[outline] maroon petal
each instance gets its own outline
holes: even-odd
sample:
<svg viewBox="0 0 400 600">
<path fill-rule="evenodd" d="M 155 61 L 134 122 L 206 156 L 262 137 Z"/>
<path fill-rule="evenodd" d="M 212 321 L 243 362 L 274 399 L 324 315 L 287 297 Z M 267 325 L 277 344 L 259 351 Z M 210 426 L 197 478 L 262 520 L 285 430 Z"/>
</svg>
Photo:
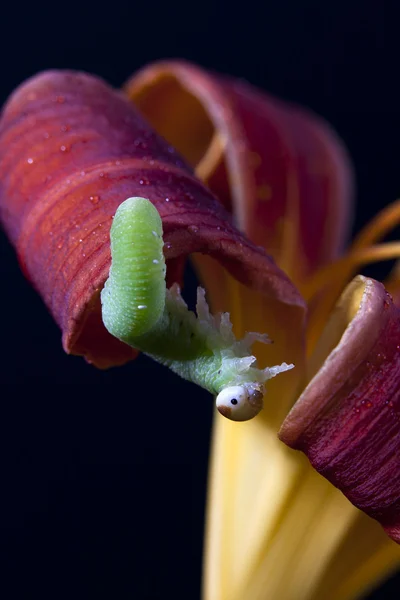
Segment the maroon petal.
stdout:
<svg viewBox="0 0 400 600">
<path fill-rule="evenodd" d="M 206 188 L 192 176 L 190 169 L 171 146 L 155 133 L 120 92 L 115 91 L 97 78 L 82 73 L 62 72 L 46 72 L 31 79 L 14 92 L 3 110 L 0 127 L 0 218 L 17 252 L 24 271 L 38 290 L 63 332 L 63 345 L 67 352 L 82 355 L 100 368 L 120 364 L 134 357 L 135 352 L 109 335 L 102 324 L 99 295 L 110 267 L 109 231 L 112 217 L 120 203 L 130 196 L 147 196 L 156 206 L 163 219 L 169 283 L 180 278 L 185 257 L 192 252 L 204 252 L 212 255 L 243 282 L 289 305 L 304 306 L 296 289 L 265 252 L 251 244 L 232 226 L 229 216 Z"/>
<path fill-rule="evenodd" d="M 381 523 L 390 537 L 400 544 L 400 309 L 395 306 L 381 283 L 359 276 L 348 286 L 324 332 L 317 350 L 315 369 L 317 373 L 289 414 L 280 431 L 280 439 L 290 446 L 305 452 L 315 469 L 341 490 L 353 504 Z M 322 360 L 330 350 L 329 356 L 318 371 L 318 359 Z"/>
<path fill-rule="evenodd" d="M 301 282 L 305 277 L 340 254 L 349 235 L 352 210 L 352 173 L 347 154 L 340 140 L 325 122 L 312 113 L 281 101 L 242 81 L 202 70 L 193 64 L 177 61 L 162 61 L 149 65 L 134 75 L 126 84 L 126 92 L 136 105 L 162 135 L 177 147 L 196 169 L 197 173 L 217 195 L 220 200 L 234 215 L 239 228 L 257 244 L 262 245 L 295 281 Z"/>
</svg>

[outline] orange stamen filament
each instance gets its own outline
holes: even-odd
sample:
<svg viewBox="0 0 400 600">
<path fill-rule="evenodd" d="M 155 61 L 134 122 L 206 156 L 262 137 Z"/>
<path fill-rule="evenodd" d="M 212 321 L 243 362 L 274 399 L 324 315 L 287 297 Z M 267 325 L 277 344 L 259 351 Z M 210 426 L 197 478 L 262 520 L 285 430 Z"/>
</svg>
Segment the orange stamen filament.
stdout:
<svg viewBox="0 0 400 600">
<path fill-rule="evenodd" d="M 301 290 L 305 299 L 309 301 L 325 281 L 328 272 L 332 277 L 332 269 L 336 269 L 335 264 L 342 275 L 342 289 L 347 284 L 350 275 L 345 267 L 348 260 L 349 266 L 363 264 L 379 261 L 379 258 L 368 259 L 370 247 L 381 239 L 391 230 L 400 224 L 400 199 L 385 208 L 377 215 L 367 225 L 356 237 L 347 255 L 332 265 L 324 267 L 312 275 L 308 281 L 301 285 Z M 367 254 L 357 254 L 364 249 L 366 250 Z M 386 260 L 386 256 L 382 256 L 382 260 Z"/>
<path fill-rule="evenodd" d="M 333 307 L 344 287 L 354 273 L 360 266 L 386 260 L 400 258 L 400 242 L 390 242 L 350 252 L 348 255 L 317 272 L 310 282 L 303 287 L 303 293 L 310 303 L 310 317 L 308 329 L 308 351 L 312 352 Z M 314 310 L 313 305 L 314 298 L 316 300 Z"/>
<path fill-rule="evenodd" d="M 325 286 L 334 284 L 340 282 L 344 279 L 348 280 L 355 269 L 363 265 L 398 258 L 400 257 L 400 242 L 390 242 L 349 252 L 346 256 L 326 266 L 318 271 L 309 282 L 303 284 L 302 291 L 305 298 L 309 301 Z"/>
<path fill-rule="evenodd" d="M 351 251 L 356 250 L 370 246 L 380 240 L 391 230 L 400 225 L 400 198 L 385 208 L 370 221 L 366 227 L 362 229 L 360 233 L 356 237 L 352 245 Z"/>
</svg>

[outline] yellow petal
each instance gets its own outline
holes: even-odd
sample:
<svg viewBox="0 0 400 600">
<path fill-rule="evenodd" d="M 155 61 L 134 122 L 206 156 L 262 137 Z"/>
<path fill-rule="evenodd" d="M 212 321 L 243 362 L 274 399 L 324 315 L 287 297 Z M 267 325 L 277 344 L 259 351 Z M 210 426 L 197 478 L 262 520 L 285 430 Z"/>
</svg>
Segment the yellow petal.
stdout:
<svg viewBox="0 0 400 600">
<path fill-rule="evenodd" d="M 254 420 L 238 425 L 216 416 L 214 426 L 206 534 L 204 584 L 204 600 L 326 600 L 350 600 L 358 597 L 378 580 L 388 574 L 400 560 L 400 550 L 373 521 L 364 516 L 336 489 L 318 474 L 301 454 L 291 451 L 277 440 L 276 424 L 281 415 L 278 406 L 285 411 L 300 380 L 289 382 L 284 375 L 271 382 L 265 401 L 266 409 Z M 267 326 L 275 328 L 275 334 L 290 331 L 296 339 L 295 323 L 287 321 L 286 327 L 274 321 L 279 312 L 270 312 L 265 304 L 235 282 L 227 280 L 222 268 L 219 272 L 201 258 L 195 261 L 210 289 L 212 303 L 229 307 L 235 327 L 242 331 L 254 329 L 270 331 Z M 290 352 L 290 338 L 283 336 L 276 345 L 279 352 Z M 268 352 L 274 353 L 275 347 L 269 346 Z M 343 558 L 354 553 L 350 561 Z"/>
</svg>

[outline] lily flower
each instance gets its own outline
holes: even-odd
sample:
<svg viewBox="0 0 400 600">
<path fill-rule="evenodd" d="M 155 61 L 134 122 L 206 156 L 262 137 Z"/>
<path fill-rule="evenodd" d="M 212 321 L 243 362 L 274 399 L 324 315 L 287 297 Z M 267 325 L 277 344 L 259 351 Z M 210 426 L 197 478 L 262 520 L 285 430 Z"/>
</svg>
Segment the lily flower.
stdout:
<svg viewBox="0 0 400 600">
<path fill-rule="evenodd" d="M 348 600 L 361 597 L 400 565 L 400 550 L 373 518 L 378 520 L 394 540 L 400 542 L 400 313 L 381 283 L 359 276 L 350 281 L 362 264 L 399 257 L 399 243 L 376 244 L 400 219 L 400 203 L 388 207 L 348 246 L 352 212 L 353 182 L 351 166 L 344 146 L 328 125 L 315 115 L 277 100 L 242 81 L 206 72 L 193 65 L 176 61 L 164 61 L 147 66 L 128 81 L 124 90 L 154 127 L 189 161 L 199 178 L 203 180 L 232 214 L 236 225 L 255 243 L 263 247 L 297 286 L 308 304 L 305 324 L 297 309 L 241 284 L 209 257 L 195 256 L 195 263 L 215 310 L 229 310 L 237 336 L 248 330 L 267 331 L 275 345 L 258 347 L 259 362 L 290 360 L 297 368 L 269 384 L 266 407 L 259 417 L 241 427 L 219 418 L 214 420 L 205 555 L 204 600 L 318 600 Z M 399 297 L 399 271 L 394 271 L 387 284 L 396 301 Z M 281 441 L 304 452 L 309 459 L 291 450 L 276 437 L 279 428 Z"/>
<path fill-rule="evenodd" d="M 137 353 L 108 334 L 101 321 L 100 294 L 110 268 L 109 228 L 118 205 L 129 196 L 148 196 L 162 216 L 168 283 L 180 282 L 185 258 L 191 253 L 215 311 L 229 311 L 238 338 L 248 331 L 266 332 L 275 343 L 254 348 L 260 364 L 294 363 L 297 368 L 268 383 L 265 408 L 256 419 L 239 425 L 219 416 L 215 419 L 209 489 L 204 587 L 204 600 L 276 600 L 350 599 L 359 597 L 400 564 L 400 548 L 385 532 L 398 541 L 399 503 L 399 450 L 398 311 L 380 283 L 361 277 L 350 280 L 361 263 L 400 255 L 398 246 L 375 244 L 400 215 L 397 204 L 382 213 L 345 253 L 351 213 L 352 177 L 345 149 L 330 128 L 314 115 L 276 100 L 242 82 L 204 72 L 191 64 L 164 61 L 145 68 L 125 85 L 125 97 L 91 75 L 51 71 L 31 79 L 16 90 L 3 109 L 0 124 L 0 217 L 25 273 L 41 295 L 62 330 L 64 349 L 102 368 L 125 363 Z M 397 291 L 397 277 L 394 273 L 389 284 Z M 308 458 L 288 446 L 303 450 Z"/>
</svg>

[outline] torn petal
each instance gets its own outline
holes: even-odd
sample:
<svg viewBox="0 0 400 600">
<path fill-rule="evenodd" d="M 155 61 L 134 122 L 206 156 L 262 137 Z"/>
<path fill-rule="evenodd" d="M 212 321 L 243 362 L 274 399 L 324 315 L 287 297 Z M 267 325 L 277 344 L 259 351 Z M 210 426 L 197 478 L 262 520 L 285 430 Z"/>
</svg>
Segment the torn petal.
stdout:
<svg viewBox="0 0 400 600">
<path fill-rule="evenodd" d="M 29 79 L 13 93 L 3 109 L 0 122 L 0 219 L 15 248 L 24 271 L 37 289 L 62 330 L 64 347 L 67 352 L 81 355 L 100 368 L 121 364 L 135 357 L 136 352 L 109 335 L 102 323 L 99 297 L 110 268 L 110 225 L 117 208 L 127 197 L 138 196 L 149 198 L 160 212 L 163 222 L 168 285 L 181 278 L 185 258 L 192 252 L 210 254 L 242 282 L 290 306 L 305 307 L 295 287 L 269 257 L 235 229 L 228 214 L 207 189 L 194 178 L 188 165 L 142 118 L 126 98 L 97 78 L 83 73 L 50 71 Z"/>
<path fill-rule="evenodd" d="M 316 470 L 342 491 L 353 504 L 380 522 L 393 540 L 400 544 L 400 309 L 395 306 L 382 284 L 358 275 L 346 289 L 324 331 L 315 352 L 313 369 L 316 373 L 284 422 L 279 435 L 286 444 L 305 453 Z M 318 361 L 324 362 L 320 369 Z"/>
</svg>

